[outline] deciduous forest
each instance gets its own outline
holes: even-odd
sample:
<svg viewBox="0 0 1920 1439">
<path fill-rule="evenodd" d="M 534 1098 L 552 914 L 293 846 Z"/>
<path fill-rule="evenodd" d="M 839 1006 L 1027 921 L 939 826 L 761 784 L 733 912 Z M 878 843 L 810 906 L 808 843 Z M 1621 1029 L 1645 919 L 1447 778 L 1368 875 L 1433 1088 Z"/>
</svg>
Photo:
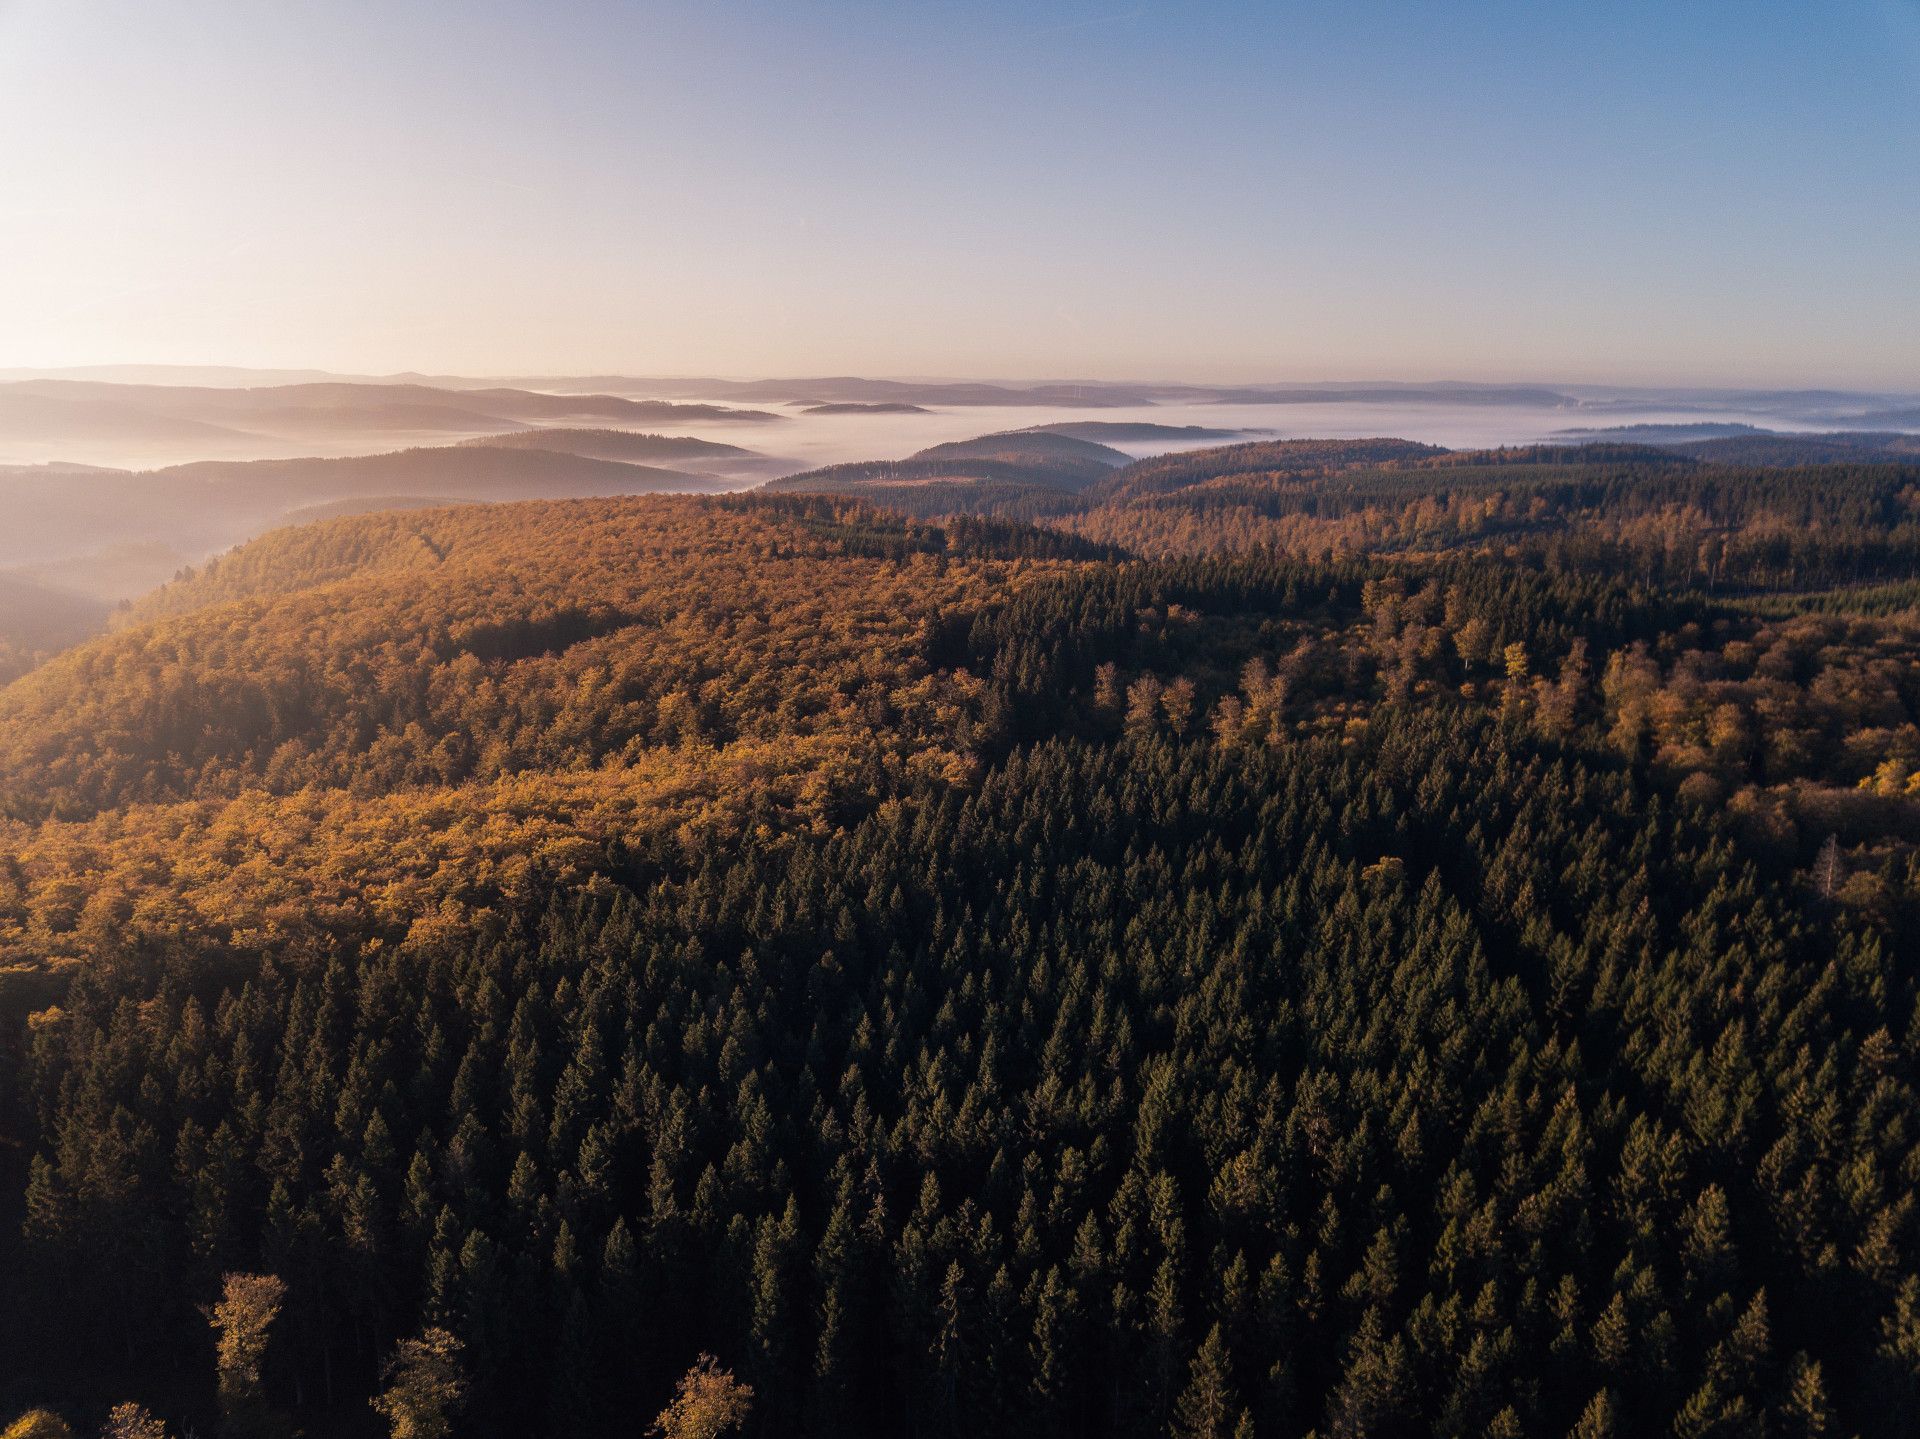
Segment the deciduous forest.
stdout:
<svg viewBox="0 0 1920 1439">
<path fill-rule="evenodd" d="M 1904 462 L 1758 467 L 1622 445 L 1454 453 L 1397 441 L 1259 442 L 1141 462 L 1055 435 L 780 481 L 777 494 L 573 500 L 352 515 L 268 534 L 197 568 L 0 688 L 0 1408 L 36 1433 L 418 1436 L 708 1436 L 1518 1436 L 1904 1436 L 1920 1411 L 1920 468 Z"/>
</svg>

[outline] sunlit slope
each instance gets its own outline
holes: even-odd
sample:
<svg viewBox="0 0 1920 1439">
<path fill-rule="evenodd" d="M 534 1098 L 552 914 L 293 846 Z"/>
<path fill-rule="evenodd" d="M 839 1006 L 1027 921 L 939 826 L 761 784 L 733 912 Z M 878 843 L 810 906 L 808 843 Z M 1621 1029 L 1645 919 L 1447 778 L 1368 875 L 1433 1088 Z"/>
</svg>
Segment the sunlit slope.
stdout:
<svg viewBox="0 0 1920 1439">
<path fill-rule="evenodd" d="M 805 825 L 826 815 L 845 786 L 871 802 L 909 773 L 963 773 L 969 764 L 983 684 L 929 656 L 929 634 L 1068 560 L 995 558 L 996 536 L 976 526 L 961 538 L 821 500 L 730 502 L 645 497 L 355 516 L 267 536 L 150 598 L 127 628 L 79 647 L 0 692 L 0 773 L 5 775 L 7 871 L 0 878 L 0 947 L 22 961 L 82 952 L 153 926 L 258 942 L 286 925 L 405 926 L 484 903 L 503 886 L 603 863 L 611 847 L 657 842 L 684 824 Z M 1073 544 L 1030 533 L 1004 553 Z"/>
</svg>

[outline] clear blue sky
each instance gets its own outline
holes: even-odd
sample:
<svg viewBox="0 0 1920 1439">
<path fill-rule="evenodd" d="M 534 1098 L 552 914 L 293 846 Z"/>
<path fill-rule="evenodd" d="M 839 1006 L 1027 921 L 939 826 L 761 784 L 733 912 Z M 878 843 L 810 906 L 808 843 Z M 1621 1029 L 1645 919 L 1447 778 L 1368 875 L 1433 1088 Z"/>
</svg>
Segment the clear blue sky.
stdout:
<svg viewBox="0 0 1920 1439">
<path fill-rule="evenodd" d="M 1629 4 L 1144 4 L 494 3 L 490 0 L 0 0 L 0 366 L 155 361 L 430 369 L 1236 378 L 1451 377 L 1920 385 L 1920 0 Z"/>
</svg>

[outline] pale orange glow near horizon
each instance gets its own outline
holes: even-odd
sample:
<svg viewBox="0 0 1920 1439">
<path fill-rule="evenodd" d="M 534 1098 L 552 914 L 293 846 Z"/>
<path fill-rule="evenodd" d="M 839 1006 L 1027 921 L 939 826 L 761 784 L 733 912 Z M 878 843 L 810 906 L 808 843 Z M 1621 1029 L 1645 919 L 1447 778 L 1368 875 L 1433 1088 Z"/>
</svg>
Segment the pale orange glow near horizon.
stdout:
<svg viewBox="0 0 1920 1439">
<path fill-rule="evenodd" d="M 1284 33 L 1254 12 L 1089 14 L 1047 29 L 998 4 L 896 16 L 842 5 L 708 11 L 680 5 L 274 7 L 196 0 L 167 5 L 17 0 L 0 7 L 0 368 L 139 363 L 274 366 L 366 373 L 864 374 L 1219 381 L 1460 378 L 1581 382 L 1920 386 L 1912 329 L 1920 283 L 1920 178 L 1908 9 L 1844 6 L 1812 59 L 1786 19 L 1730 38 L 1675 23 L 1660 52 L 1623 47 L 1596 21 L 1506 19 L 1504 54 L 1479 24 L 1364 37 L 1323 18 Z M 1792 65 L 1805 76 L 1797 98 L 1769 109 L 1757 97 Z M 1541 79 L 1575 54 L 1588 68 Z"/>
</svg>

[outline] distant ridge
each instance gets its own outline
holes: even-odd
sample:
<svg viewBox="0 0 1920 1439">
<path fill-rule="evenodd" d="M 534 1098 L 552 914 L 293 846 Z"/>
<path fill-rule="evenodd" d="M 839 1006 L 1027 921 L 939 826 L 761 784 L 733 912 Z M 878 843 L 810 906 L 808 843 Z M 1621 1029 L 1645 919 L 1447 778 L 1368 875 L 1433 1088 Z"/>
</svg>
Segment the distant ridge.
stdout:
<svg viewBox="0 0 1920 1439">
<path fill-rule="evenodd" d="M 510 433 L 476 437 L 459 442 L 459 448 L 542 450 L 627 463 L 640 463 L 753 456 L 754 452 L 738 446 L 695 438 L 620 430 L 552 427 L 520 429 Z"/>
<path fill-rule="evenodd" d="M 0 441 L 119 439 L 146 442 L 205 440 L 210 445 L 266 435 L 299 438 L 347 433 L 388 434 L 420 431 L 493 435 L 525 425 L 584 420 L 652 425 L 703 422 L 777 422 L 783 417 L 767 411 L 599 394 L 555 394 L 502 387 L 453 390 L 412 383 L 309 382 L 258 387 L 174 386 L 65 379 L 32 379 L 0 384 Z"/>
<path fill-rule="evenodd" d="M 867 401 L 850 402 L 833 402 L 809 405 L 802 410 L 803 414 L 818 415 L 867 414 L 925 414 L 930 412 L 926 406 L 905 402 Z"/>
<path fill-rule="evenodd" d="M 1920 435 L 1893 431 L 1776 431 L 1747 424 L 1702 422 L 1670 425 L 1634 425 L 1558 432 L 1552 439 L 1576 443 L 1615 441 L 1648 445 L 1713 462 L 1774 467 L 1827 463 L 1871 461 L 1909 462 L 1920 457 Z"/>
<path fill-rule="evenodd" d="M 146 471 L 66 471 L 40 468 L 0 470 L 0 505 L 10 521 L 0 536 L 0 566 L 34 563 L 76 553 L 76 535 L 92 550 L 136 541 L 164 543 L 186 555 L 208 554 L 279 524 L 298 511 L 348 500 L 395 496 L 445 503 L 657 493 L 713 493 L 730 487 L 709 476 L 543 450 L 446 446 L 404 450 L 378 455 L 287 460 L 203 461 Z"/>
</svg>

